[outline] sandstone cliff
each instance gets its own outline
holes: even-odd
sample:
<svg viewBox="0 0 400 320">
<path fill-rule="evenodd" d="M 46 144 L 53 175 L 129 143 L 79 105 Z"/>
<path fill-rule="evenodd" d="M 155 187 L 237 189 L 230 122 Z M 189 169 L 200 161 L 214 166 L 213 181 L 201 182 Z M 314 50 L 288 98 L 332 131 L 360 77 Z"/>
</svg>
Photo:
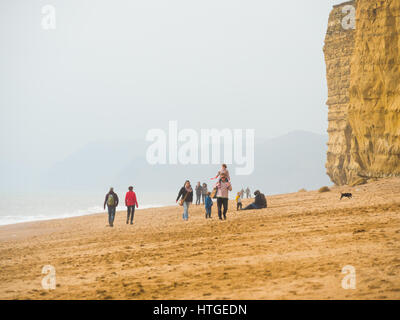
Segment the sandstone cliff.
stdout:
<svg viewBox="0 0 400 320">
<path fill-rule="evenodd" d="M 347 171 L 350 162 L 349 143 L 349 137 L 351 133 L 348 120 L 349 94 L 350 82 L 350 63 L 354 50 L 354 35 L 355 31 L 352 29 L 343 29 L 342 22 L 345 16 L 341 10 L 347 5 L 351 5 L 355 6 L 355 2 L 348 2 L 334 7 L 329 17 L 328 28 L 325 41 L 324 51 L 326 63 L 328 90 L 328 97 L 327 104 L 329 109 L 328 118 L 328 130 L 329 136 L 327 158 L 327 172 L 333 182 L 339 185 L 345 184 L 348 180 Z"/>
<path fill-rule="evenodd" d="M 400 26 L 400 0 L 355 0 L 335 6 L 330 15 L 324 50 L 326 63 L 328 87 L 329 127 L 328 126 L 329 138 L 326 168 L 331 180 L 338 185 L 351 184 L 362 178 L 367 179 L 400 175 L 400 54 L 399 50 L 400 44 L 399 36 Z M 355 7 L 355 30 L 342 22 L 350 13 L 342 8 Z"/>
</svg>

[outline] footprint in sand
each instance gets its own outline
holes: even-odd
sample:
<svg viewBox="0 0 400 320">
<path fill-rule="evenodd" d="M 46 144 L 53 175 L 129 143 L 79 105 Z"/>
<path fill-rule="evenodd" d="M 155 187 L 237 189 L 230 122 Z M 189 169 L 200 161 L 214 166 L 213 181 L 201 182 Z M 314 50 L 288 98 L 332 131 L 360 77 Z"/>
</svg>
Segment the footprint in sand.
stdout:
<svg viewBox="0 0 400 320">
<path fill-rule="evenodd" d="M 381 286 L 373 285 L 369 285 L 368 288 L 371 289 L 379 289 L 380 287 Z"/>
</svg>

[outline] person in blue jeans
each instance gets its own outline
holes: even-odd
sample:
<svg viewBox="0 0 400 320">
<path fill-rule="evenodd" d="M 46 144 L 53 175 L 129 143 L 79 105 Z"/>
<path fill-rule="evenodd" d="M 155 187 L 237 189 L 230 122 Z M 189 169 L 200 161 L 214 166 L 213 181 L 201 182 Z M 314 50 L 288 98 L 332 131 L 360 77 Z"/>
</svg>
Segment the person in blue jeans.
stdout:
<svg viewBox="0 0 400 320">
<path fill-rule="evenodd" d="M 113 188 L 110 188 L 110 191 L 106 194 L 104 204 L 104 210 L 107 204 L 108 211 L 109 225 L 111 227 L 113 227 L 113 223 L 115 218 L 116 207 L 118 206 L 119 200 L 117 195 L 114 191 Z"/>
<path fill-rule="evenodd" d="M 211 211 L 213 204 L 213 202 L 210 196 L 212 194 L 209 192 L 207 192 L 207 194 L 205 198 L 205 205 L 206 215 L 206 219 L 209 218 L 211 218 Z"/>
<path fill-rule="evenodd" d="M 183 206 L 184 211 L 183 214 L 183 220 L 188 221 L 189 216 L 189 212 L 188 212 L 189 210 L 190 202 L 184 201 Z"/>
<path fill-rule="evenodd" d="M 184 208 L 183 216 L 183 220 L 186 221 L 188 220 L 188 216 L 189 212 L 188 212 L 190 204 L 193 202 L 193 190 L 189 181 L 190 180 L 186 180 L 184 185 L 180 190 L 177 197 L 176 201 L 177 203 L 180 198 L 183 200 L 183 210 Z"/>
</svg>

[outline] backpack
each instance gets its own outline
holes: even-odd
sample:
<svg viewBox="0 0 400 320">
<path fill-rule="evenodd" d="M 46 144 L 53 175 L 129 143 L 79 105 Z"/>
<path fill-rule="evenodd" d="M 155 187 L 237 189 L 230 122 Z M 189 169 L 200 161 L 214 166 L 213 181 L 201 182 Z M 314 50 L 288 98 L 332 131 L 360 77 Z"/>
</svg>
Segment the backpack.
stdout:
<svg viewBox="0 0 400 320">
<path fill-rule="evenodd" d="M 107 200 L 107 205 L 110 206 L 114 206 L 115 204 L 114 196 L 111 194 L 109 194 Z"/>
<path fill-rule="evenodd" d="M 217 193 L 218 189 L 216 187 L 214 188 L 213 189 L 211 193 L 210 198 L 217 198 Z"/>
<path fill-rule="evenodd" d="M 183 206 L 184 203 L 189 193 L 187 190 L 186 193 L 184 197 L 181 197 L 183 198 L 179 201 L 179 205 L 182 206 Z"/>
<path fill-rule="evenodd" d="M 212 191 L 210 196 L 212 199 L 216 199 L 217 197 L 218 189 L 217 185 L 216 187 L 214 187 Z M 218 183 L 222 183 L 220 182 L 223 180 L 219 179 Z"/>
</svg>

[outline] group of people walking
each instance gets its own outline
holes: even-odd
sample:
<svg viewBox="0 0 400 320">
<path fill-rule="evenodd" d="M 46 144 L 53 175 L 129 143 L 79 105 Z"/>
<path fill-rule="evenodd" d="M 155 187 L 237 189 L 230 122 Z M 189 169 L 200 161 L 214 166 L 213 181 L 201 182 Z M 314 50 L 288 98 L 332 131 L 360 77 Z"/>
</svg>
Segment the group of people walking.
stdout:
<svg viewBox="0 0 400 320">
<path fill-rule="evenodd" d="M 218 171 L 217 175 L 210 179 L 218 179 L 214 185 L 211 192 L 209 192 L 207 184 L 198 182 L 195 187 L 196 199 L 196 205 L 200 205 L 200 201 L 205 207 L 205 215 L 206 219 L 211 218 L 212 207 L 214 203 L 212 199 L 216 197 L 216 200 L 219 220 L 226 220 L 226 216 L 228 209 L 229 192 L 233 190 L 230 177 L 226 164 L 223 164 L 220 171 Z M 267 202 L 264 194 L 257 190 L 254 193 L 255 197 L 255 201 L 242 209 L 242 200 L 246 192 L 246 198 L 251 198 L 250 190 L 247 186 L 246 190 L 241 189 L 237 194 L 235 199 L 237 206 L 237 210 L 244 210 L 261 209 L 267 207 Z M 187 221 L 189 218 L 189 208 L 193 201 L 193 190 L 189 180 L 186 180 L 184 184 L 178 193 L 176 200 L 183 208 L 183 220 Z M 116 208 L 120 202 L 118 196 L 111 187 L 109 191 L 105 196 L 104 207 L 108 209 L 108 216 L 109 226 L 113 227 L 114 223 Z M 125 196 L 125 204 L 127 208 L 127 213 L 126 224 L 133 224 L 135 210 L 138 206 L 137 198 L 132 186 L 130 186 Z"/>
<path fill-rule="evenodd" d="M 213 187 L 212 192 L 209 192 L 207 188 L 207 184 L 198 182 L 195 188 L 196 198 L 196 205 L 199 205 L 201 200 L 205 207 L 205 215 L 207 219 L 211 218 L 211 214 L 213 203 L 212 198 L 216 198 L 217 202 L 218 218 L 221 220 L 226 220 L 226 215 L 228 208 L 229 192 L 232 191 L 232 186 L 229 173 L 225 164 L 223 164 L 221 169 L 216 176 L 211 179 L 218 179 L 218 180 Z M 264 194 L 257 190 L 254 192 L 255 198 L 254 202 L 242 209 L 242 200 L 245 192 L 248 199 L 251 198 L 250 190 L 247 186 L 246 190 L 239 191 L 235 199 L 237 204 L 237 210 L 242 210 L 261 209 L 267 207 L 267 202 Z M 189 180 L 186 180 L 183 187 L 179 191 L 176 201 L 183 207 L 183 220 L 187 221 L 189 217 L 189 208 L 193 200 L 193 190 Z"/>
<path fill-rule="evenodd" d="M 212 197 L 217 198 L 218 216 L 220 220 L 226 219 L 226 213 L 228 209 L 228 205 L 229 193 L 232 189 L 230 181 L 229 170 L 228 172 L 227 167 L 224 163 L 221 169 L 218 173 L 216 177 L 212 178 L 213 179 L 220 178 L 214 186 L 212 193 L 208 191 L 207 184 L 203 183 L 203 186 L 199 181 L 195 187 L 196 197 L 196 205 L 200 205 L 200 197 L 204 194 L 203 200 L 202 201 L 205 206 L 206 214 L 206 218 L 211 218 L 211 209 L 213 205 Z M 187 180 L 184 185 L 179 191 L 176 201 L 183 207 L 183 220 L 188 221 L 188 212 L 190 205 L 193 201 L 193 190 L 189 180 Z"/>
<path fill-rule="evenodd" d="M 243 187 L 239 193 L 238 191 L 238 193 L 242 199 L 244 198 L 244 194 L 246 194 L 246 198 L 251 198 L 251 192 L 248 186 L 244 191 Z"/>
<path fill-rule="evenodd" d="M 114 223 L 116 208 L 119 204 L 119 200 L 118 195 L 114 192 L 113 188 L 110 188 L 110 191 L 106 194 L 104 204 L 104 210 L 107 205 L 108 213 L 109 227 L 113 227 Z M 129 186 L 128 191 L 125 196 L 125 204 L 127 208 L 127 213 L 126 224 L 130 223 L 132 226 L 133 222 L 135 210 L 135 207 L 138 208 L 138 204 L 136 194 L 133 190 L 133 186 Z"/>
<path fill-rule="evenodd" d="M 201 184 L 201 182 L 198 182 L 195 188 L 196 198 L 196 205 L 200 205 L 200 200 L 202 204 L 205 204 L 205 199 L 207 195 L 208 191 L 208 187 L 206 183 Z"/>
</svg>

